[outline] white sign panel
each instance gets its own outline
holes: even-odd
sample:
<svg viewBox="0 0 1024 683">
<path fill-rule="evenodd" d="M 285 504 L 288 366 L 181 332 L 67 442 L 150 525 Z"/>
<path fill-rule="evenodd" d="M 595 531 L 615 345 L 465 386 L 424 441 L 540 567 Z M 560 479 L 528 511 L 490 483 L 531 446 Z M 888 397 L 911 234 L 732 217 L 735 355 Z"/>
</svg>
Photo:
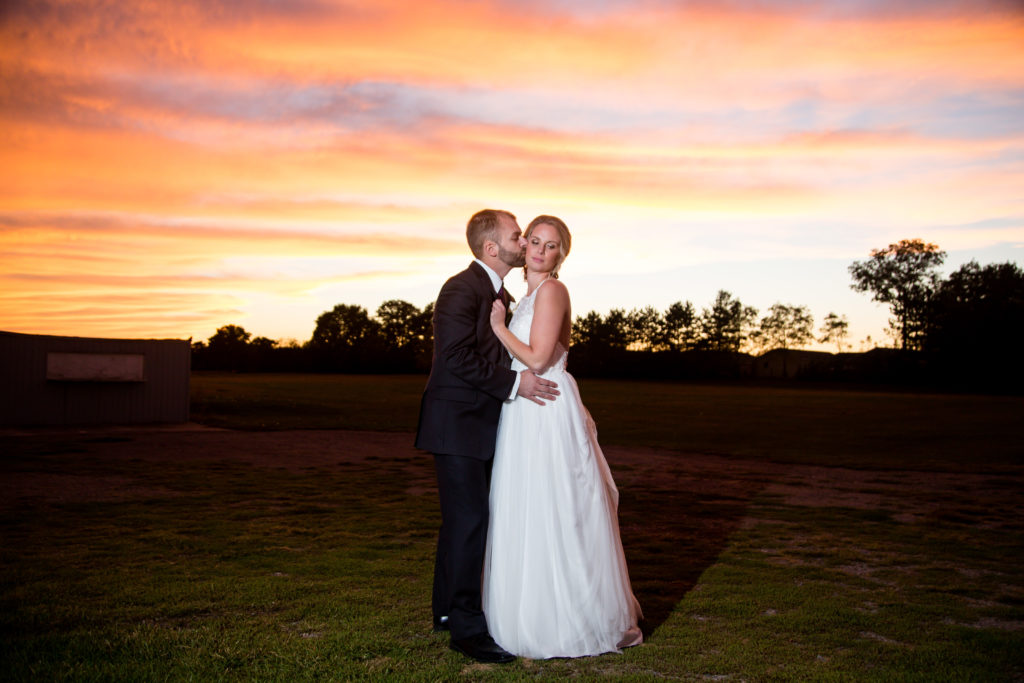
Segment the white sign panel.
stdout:
<svg viewBox="0 0 1024 683">
<path fill-rule="evenodd" d="M 51 351 L 47 356 L 47 380 L 82 381 L 111 381 L 140 382 L 144 381 L 144 355 L 140 354 L 61 353 Z"/>
</svg>

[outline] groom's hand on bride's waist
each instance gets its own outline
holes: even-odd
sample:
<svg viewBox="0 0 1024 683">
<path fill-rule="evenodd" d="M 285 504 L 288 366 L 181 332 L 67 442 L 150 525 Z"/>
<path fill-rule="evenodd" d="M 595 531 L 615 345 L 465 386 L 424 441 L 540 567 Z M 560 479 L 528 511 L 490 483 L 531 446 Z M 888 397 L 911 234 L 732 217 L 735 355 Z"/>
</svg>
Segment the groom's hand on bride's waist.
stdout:
<svg viewBox="0 0 1024 683">
<path fill-rule="evenodd" d="M 546 379 L 539 377 L 530 370 L 522 370 L 520 377 L 520 381 L 517 394 L 540 405 L 545 405 L 544 400 L 554 400 L 559 394 L 556 383 Z"/>
</svg>

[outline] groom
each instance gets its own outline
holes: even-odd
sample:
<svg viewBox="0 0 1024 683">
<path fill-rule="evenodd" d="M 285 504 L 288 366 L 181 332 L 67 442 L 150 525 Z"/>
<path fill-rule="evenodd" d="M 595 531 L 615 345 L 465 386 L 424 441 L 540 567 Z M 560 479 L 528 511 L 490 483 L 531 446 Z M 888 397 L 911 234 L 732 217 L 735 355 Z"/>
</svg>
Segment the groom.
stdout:
<svg viewBox="0 0 1024 683">
<path fill-rule="evenodd" d="M 477 212 L 468 222 L 466 236 L 475 261 L 444 284 L 436 300 L 433 318 L 434 341 L 431 372 L 423 395 L 415 446 L 434 454 L 442 516 L 437 546 L 432 603 L 435 631 L 450 630 L 450 648 L 481 662 L 507 663 L 515 658 L 496 644 L 489 634 L 481 605 L 481 577 L 488 524 L 490 475 L 502 402 L 520 396 L 540 404 L 557 396 L 556 384 L 525 370 L 518 374 L 510 369 L 510 357 L 492 331 L 489 318 L 494 299 L 502 298 L 507 307 L 510 299 L 501 282 L 511 269 L 525 265 L 525 239 L 512 213 L 490 209 Z"/>
</svg>

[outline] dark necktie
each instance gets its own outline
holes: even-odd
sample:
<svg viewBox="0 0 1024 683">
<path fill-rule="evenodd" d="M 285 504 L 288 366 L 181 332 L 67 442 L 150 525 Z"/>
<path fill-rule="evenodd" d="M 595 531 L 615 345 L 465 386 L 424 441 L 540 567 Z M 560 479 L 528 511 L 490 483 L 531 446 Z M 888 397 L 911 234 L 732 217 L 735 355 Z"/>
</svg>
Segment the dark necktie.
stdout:
<svg viewBox="0 0 1024 683">
<path fill-rule="evenodd" d="M 502 284 L 497 293 L 497 297 L 501 300 L 505 308 L 505 324 L 508 325 L 511 319 L 510 302 L 509 296 L 502 282 Z"/>
</svg>

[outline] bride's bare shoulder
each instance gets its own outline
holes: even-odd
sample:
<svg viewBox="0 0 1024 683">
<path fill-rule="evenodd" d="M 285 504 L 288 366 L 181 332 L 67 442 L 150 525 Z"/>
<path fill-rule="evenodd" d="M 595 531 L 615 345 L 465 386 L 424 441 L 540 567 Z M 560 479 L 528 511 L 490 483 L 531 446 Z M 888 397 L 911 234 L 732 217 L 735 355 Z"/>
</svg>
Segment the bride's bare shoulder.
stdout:
<svg viewBox="0 0 1024 683">
<path fill-rule="evenodd" d="M 538 291 L 538 296 L 540 297 L 564 299 L 568 299 L 568 289 L 564 283 L 557 279 L 550 278 L 543 282 Z"/>
</svg>

